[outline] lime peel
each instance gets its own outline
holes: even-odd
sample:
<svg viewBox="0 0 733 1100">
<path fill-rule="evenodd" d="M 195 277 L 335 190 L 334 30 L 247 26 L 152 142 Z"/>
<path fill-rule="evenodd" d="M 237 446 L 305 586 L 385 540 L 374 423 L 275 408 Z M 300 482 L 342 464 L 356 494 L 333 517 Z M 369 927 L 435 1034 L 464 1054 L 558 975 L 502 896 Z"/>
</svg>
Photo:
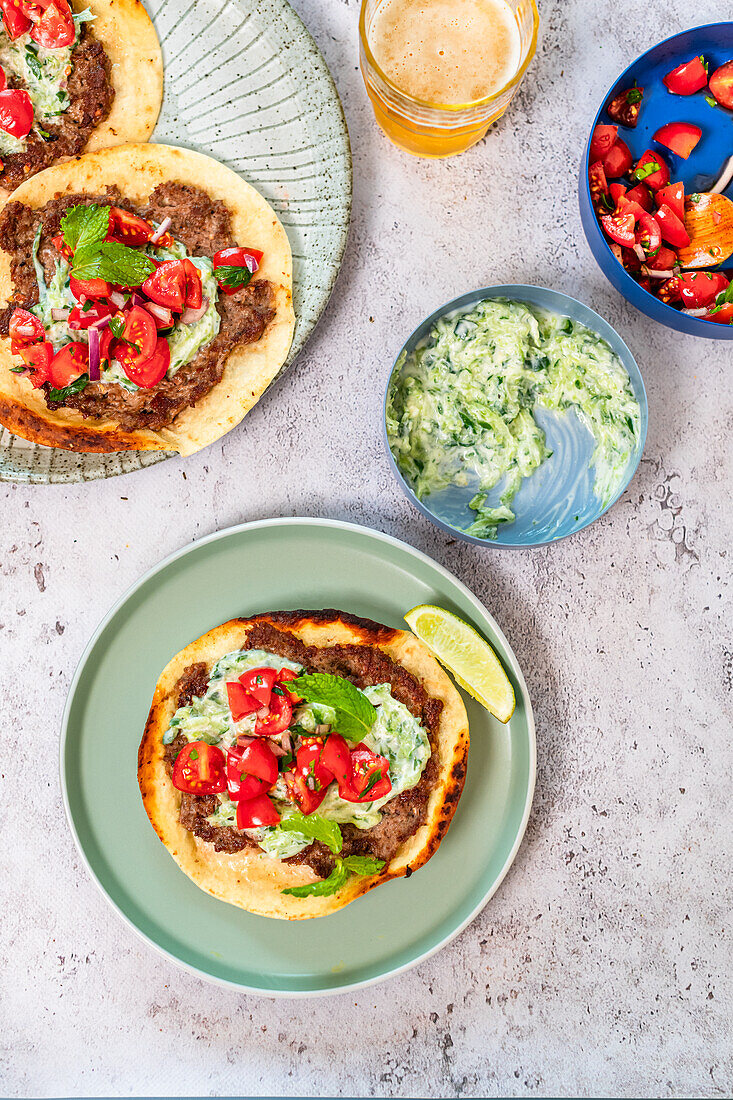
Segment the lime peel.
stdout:
<svg viewBox="0 0 733 1100">
<path fill-rule="evenodd" d="M 420 605 L 409 611 L 404 618 L 414 633 L 431 651 L 438 660 L 453 676 L 458 684 L 503 723 L 509 722 L 515 708 L 515 693 L 503 667 L 493 648 L 473 627 L 446 609 L 431 605 Z"/>
</svg>

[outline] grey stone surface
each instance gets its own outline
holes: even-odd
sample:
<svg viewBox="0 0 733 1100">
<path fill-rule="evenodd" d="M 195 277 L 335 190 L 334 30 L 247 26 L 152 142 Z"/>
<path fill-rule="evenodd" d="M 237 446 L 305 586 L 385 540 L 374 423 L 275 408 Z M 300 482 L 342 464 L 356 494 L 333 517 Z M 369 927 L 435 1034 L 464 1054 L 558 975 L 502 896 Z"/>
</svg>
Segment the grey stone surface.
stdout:
<svg viewBox="0 0 733 1100">
<path fill-rule="evenodd" d="M 596 101 L 631 56 L 693 20 L 684 0 L 668 0 L 663 17 L 639 0 L 590 6 L 584 0 L 544 3 L 542 47 L 515 104 L 487 141 L 459 159 L 442 163 L 416 162 L 391 147 L 373 125 L 357 69 L 357 0 L 296 0 L 335 74 L 348 117 L 355 160 L 355 216 L 346 261 L 328 311 L 296 367 L 235 432 L 203 453 L 117 479 L 76 486 L 4 487 L 0 544 L 3 762 L 0 1086 L 3 1095 L 178 1094 L 724 1096 L 733 1088 L 731 1029 L 731 700 L 733 648 L 730 625 L 731 346 L 681 337 L 637 315 L 602 278 L 581 235 L 575 195 L 575 168 Z M 247 519 L 293 513 L 344 518 L 386 530 L 428 552 L 467 582 L 495 614 L 523 664 L 537 714 L 539 781 L 526 841 L 499 894 L 455 943 L 410 973 L 357 994 L 310 1002 L 266 1000 L 221 990 L 180 971 L 142 944 L 114 914 L 85 873 L 64 821 L 57 767 L 58 728 L 71 673 L 94 626 L 120 594 L 163 555 L 210 531 Z M 484 550 L 452 543 L 411 509 L 391 478 L 380 440 L 380 404 L 386 373 L 404 334 L 438 303 L 470 287 L 497 281 L 541 282 L 580 297 L 609 318 L 634 350 L 648 386 L 652 419 L 645 457 L 630 489 L 606 517 L 571 541 L 527 554 Z M 700 0 L 693 17 L 699 24 L 730 15 L 722 1 Z"/>
</svg>

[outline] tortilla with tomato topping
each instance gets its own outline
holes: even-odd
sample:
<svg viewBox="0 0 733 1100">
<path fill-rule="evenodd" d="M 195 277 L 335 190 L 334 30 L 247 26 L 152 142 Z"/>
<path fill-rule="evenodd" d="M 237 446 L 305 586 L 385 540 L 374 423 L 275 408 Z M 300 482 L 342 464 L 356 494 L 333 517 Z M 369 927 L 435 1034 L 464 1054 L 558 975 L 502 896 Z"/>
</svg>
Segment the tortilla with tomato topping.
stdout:
<svg viewBox="0 0 733 1100">
<path fill-rule="evenodd" d="M 291 253 L 286 233 L 265 199 L 232 170 L 202 154 L 169 146 L 142 144 L 105 149 L 47 169 L 22 185 L 0 214 L 0 293 L 8 305 L 0 314 L 0 356 L 0 422 L 16 434 L 37 443 L 76 451 L 175 450 L 187 456 L 216 440 L 240 422 L 282 368 L 291 343 L 294 324 Z"/>
<path fill-rule="evenodd" d="M 30 177 L 52 165 L 83 153 L 126 143 L 147 141 L 155 126 L 161 106 L 163 90 L 163 65 L 156 31 L 140 0 L 0 0 L 0 185 L 0 199 L 4 199 Z"/>
<path fill-rule="evenodd" d="M 156 833 L 183 871 L 205 892 L 257 914 L 286 919 L 304 919 L 331 914 L 383 882 L 410 875 L 427 862 L 439 847 L 457 806 L 465 779 L 469 738 L 466 711 L 457 690 L 428 650 L 413 634 L 334 610 L 273 612 L 227 622 L 194 641 L 171 660 L 158 680 L 138 756 L 138 779 L 145 808 Z"/>
</svg>

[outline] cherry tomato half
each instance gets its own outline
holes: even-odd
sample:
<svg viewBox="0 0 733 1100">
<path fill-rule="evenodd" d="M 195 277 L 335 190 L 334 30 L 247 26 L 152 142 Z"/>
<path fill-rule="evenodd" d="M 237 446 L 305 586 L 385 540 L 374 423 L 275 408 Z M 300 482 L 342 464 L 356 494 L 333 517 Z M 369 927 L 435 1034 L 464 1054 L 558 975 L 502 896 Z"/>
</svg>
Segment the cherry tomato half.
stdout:
<svg viewBox="0 0 733 1100">
<path fill-rule="evenodd" d="M 620 92 L 607 103 L 606 112 L 612 120 L 630 128 L 635 128 L 637 124 L 643 95 L 643 88 L 635 86 Z"/>
<path fill-rule="evenodd" d="M 239 682 L 226 682 L 228 701 L 233 721 L 237 722 L 260 708 L 260 704 L 248 694 Z"/>
<path fill-rule="evenodd" d="M 28 93 L 21 89 L 6 89 L 0 92 L 0 129 L 19 139 L 25 138 L 32 128 L 33 120 L 33 107 Z"/>
<path fill-rule="evenodd" d="M 287 729 L 292 719 L 292 703 L 284 695 L 272 694 L 269 705 L 269 713 L 262 718 L 258 717 L 255 726 L 255 733 L 259 736 L 271 736 Z"/>
<path fill-rule="evenodd" d="M 54 0 L 46 6 L 39 21 L 35 23 L 30 32 L 31 38 L 45 48 L 50 49 L 58 49 L 71 45 L 75 38 L 75 28 L 70 8 L 66 0 Z"/>
<path fill-rule="evenodd" d="M 223 752 L 216 746 L 212 746 L 200 740 L 186 744 L 176 758 L 172 774 L 172 780 L 174 787 L 181 791 L 198 795 L 208 795 L 226 791 L 225 758 Z"/>
<path fill-rule="evenodd" d="M 52 344 L 48 342 L 34 344 L 20 349 L 21 356 L 25 364 L 31 371 L 29 378 L 34 388 L 40 388 L 49 378 L 49 369 L 54 353 Z"/>
<path fill-rule="evenodd" d="M 688 159 L 690 155 L 699 142 L 702 136 L 702 131 L 698 126 L 685 122 L 671 122 L 660 127 L 654 134 L 654 140 L 668 148 L 674 153 L 683 159 Z"/>
<path fill-rule="evenodd" d="M 653 205 L 653 200 L 650 190 L 643 184 L 637 184 L 626 193 L 626 198 L 631 201 L 638 203 L 646 212 L 651 212 Z"/>
<path fill-rule="evenodd" d="M 125 325 L 123 333 L 123 339 L 128 342 L 126 354 L 125 362 L 137 364 L 149 359 L 155 352 L 158 338 L 155 322 L 151 314 L 141 306 L 134 306 L 125 317 Z M 139 350 L 136 352 L 129 344 L 135 344 Z"/>
<path fill-rule="evenodd" d="M 637 163 L 632 176 L 635 181 L 645 183 L 651 190 L 655 192 L 669 183 L 670 179 L 669 169 L 661 155 L 652 150 L 646 150 Z"/>
<path fill-rule="evenodd" d="M 598 210 L 602 204 L 602 197 L 609 194 L 609 188 L 602 161 L 597 161 L 589 166 L 589 184 L 591 196 L 595 209 Z"/>
<path fill-rule="evenodd" d="M 65 242 L 62 233 L 52 238 L 52 242 L 56 249 L 67 261 L 73 259 L 73 252 Z"/>
<path fill-rule="evenodd" d="M 217 251 L 213 258 L 213 265 L 215 269 L 220 266 L 246 266 L 253 273 L 257 270 L 262 260 L 264 253 L 259 250 L 234 246 Z"/>
<path fill-rule="evenodd" d="M 239 774 L 244 773 L 258 778 L 271 787 L 275 784 L 278 774 L 278 765 L 277 758 L 268 744 L 262 740 L 254 740 L 243 748 L 237 748 L 230 750 L 238 759 Z"/>
<path fill-rule="evenodd" d="M 115 342 L 113 355 L 122 365 L 125 372 L 129 379 L 142 388 L 151 388 L 158 384 L 165 376 L 170 365 L 170 347 L 165 337 L 157 337 L 155 349 L 152 355 L 147 359 L 133 362 L 123 349 L 134 350 L 127 345 L 119 345 L 119 341 Z"/>
<path fill-rule="evenodd" d="M 326 739 L 320 758 L 322 764 L 335 778 L 339 786 L 350 786 L 353 778 L 353 773 L 350 749 L 345 739 L 337 733 L 330 733 Z"/>
<path fill-rule="evenodd" d="M 186 258 L 182 261 L 185 270 L 186 278 L 185 297 L 184 302 L 186 308 L 199 309 L 203 301 L 203 296 L 201 274 L 194 263 L 190 259 Z"/>
<path fill-rule="evenodd" d="M 646 256 L 651 257 L 657 253 L 661 245 L 661 228 L 653 215 L 645 213 L 643 217 L 639 219 L 635 233 L 636 243 L 640 244 Z"/>
<path fill-rule="evenodd" d="M 288 668 L 282 668 L 277 675 L 277 683 L 285 686 L 297 678 L 299 674 Z M 293 690 L 288 687 L 289 699 L 295 704 L 302 702 L 302 698 L 296 694 Z"/>
<path fill-rule="evenodd" d="M 327 788 L 334 778 L 333 773 L 324 766 L 321 760 L 321 754 L 325 743 L 321 737 L 308 737 L 303 740 L 297 752 L 294 767 L 283 774 L 289 797 L 305 815 L 313 813 L 324 799 Z"/>
<path fill-rule="evenodd" d="M 729 61 L 717 68 L 710 78 L 709 84 L 711 93 L 720 105 L 729 109 L 733 110 L 733 61 Z"/>
<path fill-rule="evenodd" d="M 690 238 L 684 224 L 666 204 L 661 204 L 656 212 L 655 218 L 661 229 L 662 238 L 675 248 L 681 248 L 689 244 Z"/>
<path fill-rule="evenodd" d="M 241 830 L 279 824 L 280 816 L 271 799 L 264 793 L 248 800 L 240 800 L 237 805 L 237 828 Z"/>
<path fill-rule="evenodd" d="M 49 367 L 49 379 L 55 388 L 63 388 L 88 371 L 88 344 L 77 341 L 65 345 L 53 358 Z"/>
<path fill-rule="evenodd" d="M 9 323 L 9 335 L 11 339 L 11 351 L 16 354 L 21 347 L 43 341 L 45 337 L 45 330 L 43 324 L 35 315 L 24 309 L 16 307 L 11 315 Z"/>
<path fill-rule="evenodd" d="M 727 289 L 729 282 L 726 276 L 718 272 L 697 271 L 681 274 L 678 278 L 678 293 L 686 308 L 701 308 L 713 305 L 719 293 Z"/>
<path fill-rule="evenodd" d="M 626 174 L 632 166 L 633 158 L 630 149 L 622 139 L 618 138 L 605 155 L 602 160 L 606 178 L 614 178 L 622 176 Z"/>
<path fill-rule="evenodd" d="M 107 236 L 107 240 L 121 243 L 131 247 L 145 245 L 154 234 L 154 229 L 145 219 L 116 206 L 111 206 L 110 211 L 109 228 Z"/>
<path fill-rule="evenodd" d="M 656 201 L 659 206 L 666 204 L 676 215 L 680 220 L 684 222 L 685 212 L 685 195 L 684 184 L 680 182 L 671 183 L 657 191 L 656 196 Z M 640 188 L 644 185 L 638 185 Z"/>
<path fill-rule="evenodd" d="M 262 667 L 248 670 L 239 677 L 239 682 L 247 693 L 255 699 L 260 706 L 268 706 L 270 702 L 273 688 L 276 682 L 277 672 L 272 668 Z"/>
<path fill-rule="evenodd" d="M 614 125 L 606 125 L 600 124 L 595 127 L 592 136 L 590 144 L 590 155 L 591 163 L 603 158 L 615 142 L 618 135 L 618 127 Z"/>
<path fill-rule="evenodd" d="M 386 758 L 371 751 L 364 743 L 360 743 L 351 753 L 353 776 L 351 785 L 339 787 L 339 795 L 347 801 L 361 803 L 374 801 L 387 795 L 393 789 L 389 775 L 389 763 Z"/>
<path fill-rule="evenodd" d="M 635 242 L 635 217 L 633 212 L 621 212 L 612 216 L 608 215 L 601 217 L 601 222 L 604 230 L 608 237 L 619 244 L 631 248 Z"/>
<path fill-rule="evenodd" d="M 733 325 L 733 303 L 727 303 L 715 311 L 705 315 L 704 319 L 723 324 Z"/>
<path fill-rule="evenodd" d="M 652 270 L 667 271 L 673 268 L 677 261 L 677 256 L 675 252 L 665 246 L 661 246 L 655 255 L 648 257 L 645 262 L 646 266 Z"/>
<path fill-rule="evenodd" d="M 23 10 L 20 0 L 2 0 L 1 4 L 3 21 L 9 37 L 14 40 L 29 30 L 31 26 L 31 21 Z"/>
<path fill-rule="evenodd" d="M 108 297 L 112 290 L 111 284 L 101 279 L 96 278 L 85 280 L 79 280 L 72 276 L 70 279 L 70 289 L 73 296 L 78 302 L 82 303 L 88 299 L 96 299 Z"/>
<path fill-rule="evenodd" d="M 663 78 L 663 82 L 671 93 L 684 96 L 693 94 L 703 88 L 708 82 L 707 70 L 701 57 L 696 57 L 691 60 L 680 65 L 671 71 Z"/>
<path fill-rule="evenodd" d="M 154 302 L 177 312 L 182 311 L 185 305 L 186 287 L 187 280 L 185 267 L 179 259 L 161 262 L 157 267 L 155 272 L 146 279 L 142 285 L 142 291 Z"/>
</svg>

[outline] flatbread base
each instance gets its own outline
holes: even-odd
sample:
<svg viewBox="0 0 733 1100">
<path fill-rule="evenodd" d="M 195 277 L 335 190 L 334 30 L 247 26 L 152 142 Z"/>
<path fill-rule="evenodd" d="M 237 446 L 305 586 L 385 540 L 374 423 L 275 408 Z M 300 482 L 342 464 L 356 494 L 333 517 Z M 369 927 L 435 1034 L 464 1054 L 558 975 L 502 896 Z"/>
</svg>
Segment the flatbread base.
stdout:
<svg viewBox="0 0 733 1100">
<path fill-rule="evenodd" d="M 115 184 L 131 202 L 143 204 L 157 185 L 170 181 L 196 186 L 226 203 L 231 215 L 233 243 L 261 249 L 265 253 L 256 277 L 269 280 L 274 287 L 276 315 L 258 342 L 235 347 L 229 355 L 221 381 L 194 406 L 184 409 L 167 428 L 159 430 L 123 430 L 115 421 L 86 418 L 72 408 L 49 409 L 40 390 L 34 390 L 27 377 L 10 372 L 15 362 L 8 338 L 0 339 L 0 422 L 15 434 L 33 442 L 79 452 L 111 452 L 123 450 L 174 450 L 183 455 L 192 454 L 223 436 L 241 421 L 279 372 L 290 348 L 294 328 L 291 249 L 284 229 L 266 200 L 235 172 L 208 156 L 187 149 L 147 143 L 117 146 L 86 154 L 64 164 L 54 165 L 26 181 L 13 193 L 13 199 L 37 210 L 54 197 L 75 192 L 97 193 Z M 5 305 L 12 293 L 9 255 L 0 250 L 0 298 Z"/>
<path fill-rule="evenodd" d="M 144 805 L 155 831 L 181 869 L 203 890 L 215 897 L 260 915 L 292 920 L 313 918 L 333 913 L 380 884 L 419 869 L 433 856 L 450 824 L 465 782 L 469 737 L 467 715 L 458 691 L 422 642 L 409 632 L 392 629 L 338 611 L 300 611 L 263 614 L 250 619 L 235 619 L 215 628 L 179 652 L 165 668 L 158 682 L 139 751 L 138 778 Z M 402 846 L 390 863 L 377 876 L 352 876 L 341 890 L 328 897 L 299 898 L 282 894 L 283 888 L 318 881 L 310 867 L 284 863 L 252 848 L 233 854 L 215 852 L 213 846 L 185 829 L 179 822 L 180 795 L 165 772 L 163 736 L 177 707 L 176 686 L 186 666 L 204 661 L 210 668 L 219 657 L 242 647 L 253 624 L 265 621 L 292 633 L 308 645 L 327 647 L 340 644 L 376 646 L 418 678 L 429 695 L 443 701 L 443 709 L 433 747 L 438 757 L 438 777 L 429 798 L 427 821 Z"/>
</svg>

